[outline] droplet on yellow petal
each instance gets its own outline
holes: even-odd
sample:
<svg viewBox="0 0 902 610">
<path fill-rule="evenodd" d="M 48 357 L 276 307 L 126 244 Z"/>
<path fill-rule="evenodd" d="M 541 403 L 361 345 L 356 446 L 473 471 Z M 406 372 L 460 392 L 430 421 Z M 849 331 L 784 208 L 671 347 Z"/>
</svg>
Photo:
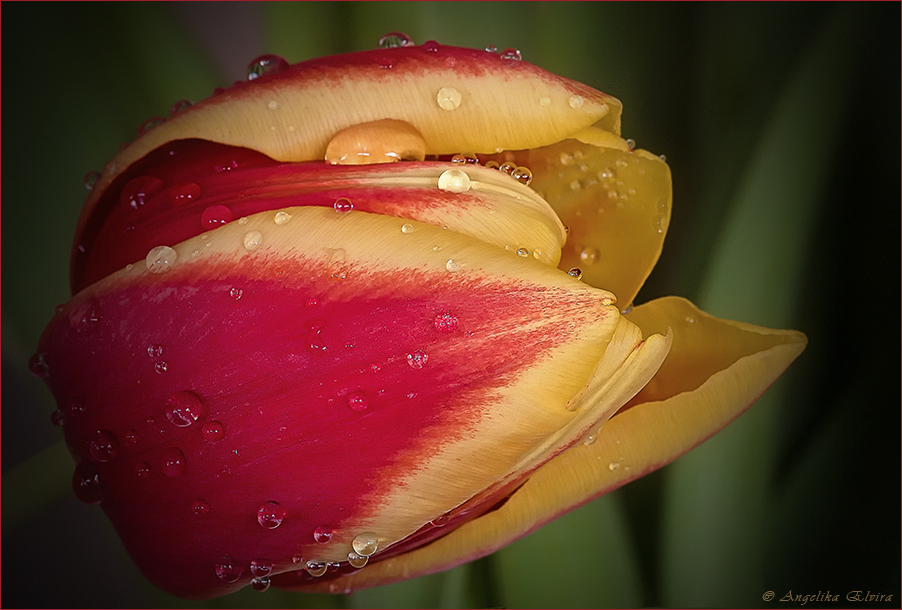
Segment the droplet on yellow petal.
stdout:
<svg viewBox="0 0 902 610">
<path fill-rule="evenodd" d="M 362 165 L 402 161 L 423 161 L 426 153 L 426 144 L 421 134 L 411 125 L 403 121 L 385 119 L 351 126 L 338 132 L 328 143 L 325 156 L 325 160 L 333 164 L 348 165 Z"/>
</svg>

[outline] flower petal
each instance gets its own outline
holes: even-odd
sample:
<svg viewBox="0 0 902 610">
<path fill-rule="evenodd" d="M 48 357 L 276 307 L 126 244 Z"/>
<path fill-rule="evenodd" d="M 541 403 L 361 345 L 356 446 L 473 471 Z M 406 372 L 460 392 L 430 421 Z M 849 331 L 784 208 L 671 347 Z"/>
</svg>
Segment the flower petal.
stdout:
<svg viewBox="0 0 902 610">
<path fill-rule="evenodd" d="M 655 378 L 628 405 L 603 425 L 594 438 L 559 455 L 536 471 L 503 505 L 425 547 L 385 561 L 332 583 L 334 590 L 365 588 L 446 569 L 488 554 L 575 507 L 665 465 L 718 431 L 748 407 L 805 348 L 805 335 L 794 331 L 779 331 L 731 321 L 720 320 L 702 312 L 684 299 L 669 297 L 639 306 L 627 317 L 636 322 L 645 334 L 671 328 L 674 346 Z M 317 590 L 327 590 L 324 584 L 316 583 Z"/>
<path fill-rule="evenodd" d="M 66 417 L 66 438 L 80 462 L 75 483 L 102 503 L 139 567 L 162 588 L 183 596 L 219 595 L 249 583 L 257 562 L 270 562 L 272 574 L 322 570 L 355 571 L 348 561 L 359 535 L 378 547 L 364 573 L 413 535 L 419 545 L 494 507 L 529 473 L 616 409 L 649 380 L 666 353 L 667 343 L 662 337 L 646 339 L 612 305 L 612 294 L 586 286 L 552 267 L 452 231 L 413 221 L 413 232 L 401 232 L 404 220 L 365 212 L 305 207 L 286 209 L 290 220 L 277 225 L 274 212 L 257 213 L 153 254 L 145 263 L 121 270 L 81 291 L 52 321 L 41 342 L 48 383 L 61 405 L 82 404 L 78 417 Z M 607 383 L 604 408 L 569 402 L 587 385 L 587 398 Z M 447 518 L 446 530 L 429 522 Z"/>
</svg>

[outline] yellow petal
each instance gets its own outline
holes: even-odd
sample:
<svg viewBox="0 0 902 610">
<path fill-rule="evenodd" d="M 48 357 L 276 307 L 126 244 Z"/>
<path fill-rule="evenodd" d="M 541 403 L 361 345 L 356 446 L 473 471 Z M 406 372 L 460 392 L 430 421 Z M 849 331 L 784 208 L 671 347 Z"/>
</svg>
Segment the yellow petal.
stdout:
<svg viewBox="0 0 902 610">
<path fill-rule="evenodd" d="M 615 414 L 588 443 L 571 448 L 540 468 L 504 505 L 423 548 L 383 561 L 335 582 L 332 590 L 363 588 L 439 571 L 490 553 L 573 508 L 664 465 L 717 432 L 750 405 L 806 347 L 805 335 L 794 331 L 780 331 L 715 318 L 698 310 L 685 299 L 665 298 L 637 307 L 629 317 L 646 333 L 672 329 L 673 341 L 672 351 L 652 382 L 630 402 L 630 407 Z"/>
</svg>

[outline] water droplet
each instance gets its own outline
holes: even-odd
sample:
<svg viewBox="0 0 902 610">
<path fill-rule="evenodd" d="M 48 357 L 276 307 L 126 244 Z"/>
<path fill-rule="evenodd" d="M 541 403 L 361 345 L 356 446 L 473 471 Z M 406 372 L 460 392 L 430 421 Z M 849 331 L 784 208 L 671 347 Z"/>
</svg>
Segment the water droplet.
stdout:
<svg viewBox="0 0 902 610">
<path fill-rule="evenodd" d="M 240 579 L 243 570 L 237 563 L 234 558 L 228 555 L 223 555 L 215 565 L 215 573 L 220 580 L 226 583 L 233 583 Z"/>
<path fill-rule="evenodd" d="M 470 180 L 467 173 L 458 169 L 450 169 L 443 172 L 438 179 L 438 188 L 445 191 L 456 193 L 462 193 L 470 190 Z"/>
<path fill-rule="evenodd" d="M 320 561 L 310 560 L 305 563 L 305 569 L 309 575 L 315 577 L 319 577 L 325 574 L 328 568 L 327 563 Z"/>
<path fill-rule="evenodd" d="M 199 198 L 201 193 L 201 189 L 199 185 L 191 182 L 175 185 L 170 189 L 169 194 L 170 203 L 175 206 L 186 204 Z"/>
<path fill-rule="evenodd" d="M 95 465 L 90 462 L 80 462 L 76 467 L 73 476 L 72 482 L 74 491 L 79 500 L 87 504 L 98 504 L 103 498 L 105 492 Z"/>
<path fill-rule="evenodd" d="M 232 221 L 233 217 L 231 210 L 226 205 L 214 205 L 208 207 L 202 212 L 201 223 L 204 229 L 208 230 L 216 228 Z"/>
<path fill-rule="evenodd" d="M 521 52 L 517 49 L 513 48 L 508 48 L 501 52 L 500 58 L 508 62 L 517 62 L 522 60 Z"/>
<path fill-rule="evenodd" d="M 696 319 L 688 316 L 686 318 L 685 316 L 685 321 L 690 324 L 694 324 L 696 323 Z"/>
<path fill-rule="evenodd" d="M 49 374 L 49 367 L 46 361 L 46 357 L 44 353 L 36 353 L 30 357 L 28 365 L 30 372 L 35 376 L 41 378 L 47 378 Z"/>
<path fill-rule="evenodd" d="M 413 46 L 414 44 L 410 37 L 405 34 L 398 32 L 391 32 L 381 37 L 378 42 L 378 49 L 386 49 L 402 47 Z"/>
<path fill-rule="evenodd" d="M 202 428 L 202 434 L 205 440 L 210 441 L 217 441 L 224 438 L 224 427 L 222 423 L 214 420 L 204 424 Z"/>
<path fill-rule="evenodd" d="M 280 211 L 275 214 L 274 219 L 275 224 L 282 226 L 288 223 L 291 219 L 291 215 L 287 212 L 283 211 Z"/>
<path fill-rule="evenodd" d="M 462 99 L 461 93 L 456 89 L 452 87 L 443 87 L 438 91 L 436 99 L 439 106 L 446 111 L 454 110 L 460 106 Z"/>
<path fill-rule="evenodd" d="M 180 476 L 184 473 L 186 465 L 185 455 L 181 450 L 175 447 L 169 447 L 162 452 L 162 470 L 165 475 L 169 477 L 175 478 Z"/>
<path fill-rule="evenodd" d="M 498 49 L 495 45 L 489 45 L 485 47 L 485 51 L 489 53 L 497 53 Z"/>
<path fill-rule="evenodd" d="M 656 233 L 664 233 L 666 228 L 667 222 L 665 215 L 659 214 L 654 217 L 652 221 L 652 226 Z"/>
<path fill-rule="evenodd" d="M 352 211 L 354 207 L 352 202 L 346 198 L 340 198 L 334 202 L 333 207 L 336 212 L 342 213 L 346 213 Z"/>
<path fill-rule="evenodd" d="M 616 299 L 609 297 L 604 297 L 601 302 L 603 306 L 610 306 L 616 303 Z"/>
<path fill-rule="evenodd" d="M 434 317 L 434 327 L 438 332 L 447 333 L 453 332 L 458 328 L 459 322 L 458 317 L 450 313 L 440 313 Z"/>
<path fill-rule="evenodd" d="M 578 95 L 574 95 L 569 98 L 568 102 L 571 108 L 575 109 L 579 109 L 583 106 L 584 100 L 582 96 Z"/>
<path fill-rule="evenodd" d="M 101 174 L 97 171 L 93 171 L 86 173 L 83 179 L 84 186 L 88 191 L 92 190 L 100 178 Z"/>
<path fill-rule="evenodd" d="M 583 443 L 586 446 L 590 446 L 595 443 L 598 437 L 598 432 L 594 432 L 587 435 Z"/>
<path fill-rule="evenodd" d="M 87 334 L 96 330 L 100 321 L 102 316 L 99 301 L 93 297 L 82 302 L 70 310 L 69 315 L 69 319 L 70 325 L 75 332 L 81 334 Z"/>
<path fill-rule="evenodd" d="M 203 403 L 198 395 L 190 391 L 179 391 L 170 396 L 166 403 L 166 417 L 172 424 L 178 427 L 186 427 L 191 425 L 203 415 L 205 408 Z"/>
<path fill-rule="evenodd" d="M 666 155 L 662 154 L 658 156 L 661 161 L 666 163 L 667 159 Z"/>
<path fill-rule="evenodd" d="M 572 277 L 573 277 L 578 280 L 580 280 L 582 276 L 582 272 L 580 268 L 576 267 L 574 267 L 569 269 L 567 273 Z"/>
<path fill-rule="evenodd" d="M 135 464 L 135 472 L 139 479 L 140 478 L 145 479 L 150 477 L 152 473 L 150 464 L 144 461 L 140 461 Z"/>
<path fill-rule="evenodd" d="M 143 122 L 140 126 L 137 132 L 139 136 L 142 135 L 163 123 L 166 119 L 162 117 L 151 117 Z"/>
<path fill-rule="evenodd" d="M 85 412 L 85 405 L 81 399 L 74 399 L 69 403 L 67 411 L 69 416 L 78 418 L 83 416 Z"/>
<path fill-rule="evenodd" d="M 250 570 L 251 574 L 257 577 L 264 577 L 269 576 L 272 571 L 274 566 L 273 562 L 268 559 L 255 559 L 250 561 Z"/>
<path fill-rule="evenodd" d="M 446 270 L 449 272 L 456 272 L 460 270 L 462 266 L 461 263 L 452 259 L 448 259 L 445 265 Z"/>
<path fill-rule="evenodd" d="M 111 431 L 106 429 L 101 429 L 96 432 L 94 436 L 89 442 L 89 450 L 92 457 L 99 462 L 106 462 L 118 455 L 119 451 L 119 442 Z"/>
<path fill-rule="evenodd" d="M 178 257 L 177 252 L 172 248 L 168 246 L 158 246 L 151 249 L 146 256 L 145 263 L 147 269 L 152 273 L 158 274 L 167 272 L 175 263 Z"/>
<path fill-rule="evenodd" d="M 126 206 L 134 210 L 138 209 L 145 205 L 148 201 L 162 191 L 164 184 L 160 179 L 150 176 L 140 176 L 127 182 L 120 193 L 119 201 L 121 205 Z"/>
<path fill-rule="evenodd" d="M 325 544 L 331 541 L 333 535 L 333 531 L 331 528 L 324 526 L 320 526 L 315 529 L 313 533 L 313 537 L 316 542 L 321 544 Z"/>
<path fill-rule="evenodd" d="M 352 551 L 348 553 L 348 563 L 354 568 L 359 569 L 364 567 L 367 563 L 369 558 L 366 556 L 360 555 Z"/>
<path fill-rule="evenodd" d="M 289 63 L 283 58 L 277 55 L 267 54 L 258 57 L 251 61 L 247 68 L 246 77 L 248 81 L 254 80 L 265 75 L 276 73 L 289 67 Z"/>
<path fill-rule="evenodd" d="M 171 106 L 170 111 L 170 117 L 191 107 L 194 103 L 189 100 L 183 99 L 177 101 Z"/>
<path fill-rule="evenodd" d="M 524 248 L 521 247 L 516 250 L 516 254 L 521 257 L 528 257 L 530 253 L 528 249 Z"/>
<path fill-rule="evenodd" d="M 155 373 L 162 374 L 168 371 L 168 364 L 164 361 L 160 361 L 155 363 L 154 367 Z"/>
<path fill-rule="evenodd" d="M 367 409 L 368 405 L 368 397 L 362 390 L 357 390 L 347 394 L 347 400 L 349 405 L 353 410 L 360 411 Z"/>
<path fill-rule="evenodd" d="M 255 577 L 250 581 L 253 589 L 260 592 L 263 592 L 269 589 L 271 583 L 270 578 L 266 577 Z"/>
<path fill-rule="evenodd" d="M 592 247 L 583 247 L 579 252 L 580 261 L 585 264 L 592 265 L 598 262 L 600 255 L 599 249 Z"/>
<path fill-rule="evenodd" d="M 148 356 L 153 357 L 160 357 L 163 352 L 163 345 L 152 345 L 147 348 L 147 352 Z"/>
<path fill-rule="evenodd" d="M 435 527 L 442 527 L 446 525 L 450 520 L 450 513 L 446 513 L 441 515 L 430 521 L 431 524 Z"/>
<path fill-rule="evenodd" d="M 328 265 L 328 274 L 329 278 L 337 280 L 343 280 L 347 278 L 346 253 L 344 249 L 338 249 L 331 252 L 331 253 Z"/>
<path fill-rule="evenodd" d="M 208 514 L 210 509 L 209 504 L 205 501 L 201 499 L 197 499 L 193 501 L 191 508 L 193 515 L 200 516 Z"/>
<path fill-rule="evenodd" d="M 636 146 L 636 142 L 632 139 L 626 139 L 625 141 L 628 147 L 630 152 L 634 151 L 634 150 Z"/>
<path fill-rule="evenodd" d="M 552 102 L 551 98 L 547 96 L 544 96 L 539 99 L 539 103 L 542 107 L 546 107 L 550 106 Z"/>
<path fill-rule="evenodd" d="M 64 422 L 65 417 L 63 411 L 58 408 L 52 412 L 50 416 L 51 422 L 54 426 L 62 426 Z"/>
<path fill-rule="evenodd" d="M 309 352 L 316 354 L 323 354 L 327 349 L 323 335 L 325 325 L 318 322 L 311 322 L 306 339 L 306 347 Z"/>
<path fill-rule="evenodd" d="M 402 225 L 401 229 L 402 233 L 408 234 L 414 231 L 414 228 L 412 224 L 406 223 Z"/>
<path fill-rule="evenodd" d="M 522 166 L 518 166 L 512 171 L 510 175 L 516 180 L 522 184 L 527 185 L 531 183 L 533 176 L 531 171 L 529 168 Z"/>
<path fill-rule="evenodd" d="M 619 468 L 621 463 L 617 462 L 610 462 L 608 465 L 609 470 L 613 471 Z"/>
<path fill-rule="evenodd" d="M 257 511 L 257 521 L 264 529 L 275 529 L 281 525 L 286 515 L 286 511 L 278 502 L 270 500 L 261 504 Z"/>
<path fill-rule="evenodd" d="M 372 556 L 378 550 L 378 537 L 373 532 L 363 532 L 355 537 L 352 542 L 352 546 L 355 552 L 361 556 L 368 557 Z"/>
<path fill-rule="evenodd" d="M 414 369 L 422 369 L 428 361 L 428 354 L 421 350 L 416 350 L 407 354 L 406 358 L 409 366 Z"/>
<path fill-rule="evenodd" d="M 263 237 L 261 232 L 257 231 L 250 231 L 245 234 L 243 241 L 243 245 L 246 250 L 251 251 L 255 250 L 261 245 L 263 241 Z"/>
</svg>

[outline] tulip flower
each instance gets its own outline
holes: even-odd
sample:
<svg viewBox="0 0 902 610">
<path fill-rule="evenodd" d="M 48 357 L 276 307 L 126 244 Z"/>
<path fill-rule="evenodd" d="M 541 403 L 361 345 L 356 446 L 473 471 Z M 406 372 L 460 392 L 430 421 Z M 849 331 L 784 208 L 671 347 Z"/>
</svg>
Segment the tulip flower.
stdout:
<svg viewBox="0 0 902 610">
<path fill-rule="evenodd" d="M 72 483 L 80 500 L 101 504 L 137 565 L 159 588 L 184 597 L 212 597 L 248 586 L 342 593 L 442 570 L 486 555 L 579 505 L 667 464 L 729 423 L 754 401 L 804 349 L 804 335 L 713 318 L 679 297 L 630 305 L 660 254 L 670 215 L 671 177 L 665 161 L 620 137 L 620 101 L 524 62 L 517 51 L 476 51 L 429 42 L 415 47 L 399 35 L 377 50 L 290 64 L 272 55 L 252 62 L 247 79 L 196 104 L 177 103 L 168 119 L 151 119 L 91 183 L 92 189 L 77 226 L 71 265 L 72 298 L 51 319 L 30 366 L 54 393 L 67 444 L 77 463 Z"/>
</svg>

